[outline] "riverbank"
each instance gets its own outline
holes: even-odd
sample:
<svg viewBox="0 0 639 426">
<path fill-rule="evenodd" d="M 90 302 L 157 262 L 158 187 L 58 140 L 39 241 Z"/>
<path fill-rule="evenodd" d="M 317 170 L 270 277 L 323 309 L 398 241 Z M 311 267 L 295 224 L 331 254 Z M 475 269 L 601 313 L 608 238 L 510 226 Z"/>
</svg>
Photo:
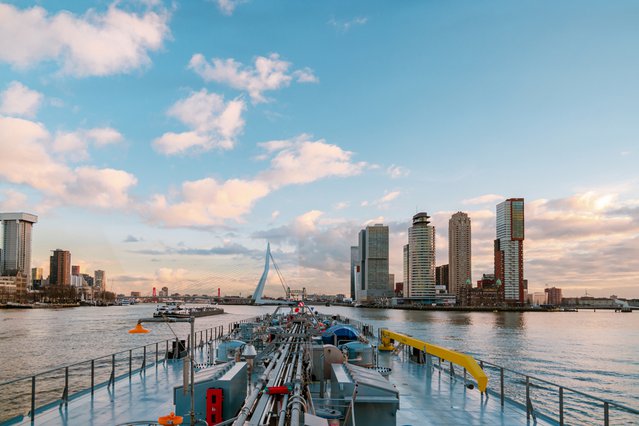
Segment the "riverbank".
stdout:
<svg viewBox="0 0 639 426">
<path fill-rule="evenodd" d="M 50 309 L 69 308 L 78 307 L 81 305 L 78 303 L 66 303 L 60 304 L 50 303 L 32 303 L 34 304 L 22 303 L 9 302 L 5 304 L 0 304 L 0 309 Z"/>
</svg>

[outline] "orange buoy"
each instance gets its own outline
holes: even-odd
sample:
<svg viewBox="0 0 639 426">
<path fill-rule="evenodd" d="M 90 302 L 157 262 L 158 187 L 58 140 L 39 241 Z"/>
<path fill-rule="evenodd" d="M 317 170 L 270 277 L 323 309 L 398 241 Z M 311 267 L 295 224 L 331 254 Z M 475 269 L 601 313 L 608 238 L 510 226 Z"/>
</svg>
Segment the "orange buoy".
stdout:
<svg viewBox="0 0 639 426">
<path fill-rule="evenodd" d="M 158 423 L 163 426 L 167 426 L 180 425 L 183 423 L 183 417 L 181 416 L 176 416 L 174 412 L 172 412 L 167 416 L 163 416 L 158 418 Z"/>
</svg>

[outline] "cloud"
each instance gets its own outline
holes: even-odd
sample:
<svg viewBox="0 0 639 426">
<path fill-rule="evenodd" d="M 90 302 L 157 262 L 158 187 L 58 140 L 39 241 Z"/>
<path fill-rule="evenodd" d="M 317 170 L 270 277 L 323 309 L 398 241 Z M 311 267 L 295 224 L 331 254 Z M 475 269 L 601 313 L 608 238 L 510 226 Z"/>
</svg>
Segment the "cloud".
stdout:
<svg viewBox="0 0 639 426">
<path fill-rule="evenodd" d="M 210 178 L 184 182 L 173 195 L 155 194 L 142 210 L 142 214 L 152 222 L 171 227 L 201 227 L 221 225 L 230 220 L 238 222 L 242 221 L 242 216 L 250 212 L 256 202 L 276 190 L 289 185 L 305 184 L 329 177 L 344 177 L 356 175 L 362 172 L 367 163 L 351 161 L 353 153 L 327 143 L 323 139 L 312 141 L 309 135 L 302 135 L 290 140 L 267 142 L 259 145 L 266 151 L 264 160 L 270 159 L 269 167 L 252 178 L 246 179 L 230 179 L 223 181 Z"/>
<path fill-rule="evenodd" d="M 350 20 L 337 20 L 333 17 L 326 23 L 330 26 L 334 27 L 337 31 L 345 33 L 355 26 L 360 26 L 365 24 L 369 21 L 367 17 L 356 17 Z"/>
<path fill-rule="evenodd" d="M 486 194 L 474 198 L 462 200 L 462 204 L 467 205 L 493 204 L 501 202 L 508 198 L 501 195 L 493 194 Z"/>
<path fill-rule="evenodd" d="M 90 167 L 71 168 L 64 162 L 53 157 L 49 151 L 48 146 L 55 150 L 56 143 L 44 126 L 38 123 L 23 119 L 0 116 L 0 156 L 3 160 L 3 165 L 0 169 L 0 180 L 10 183 L 30 186 L 44 195 L 49 203 L 57 204 L 61 203 L 100 208 L 123 208 L 130 202 L 128 192 L 137 182 L 136 177 L 125 171 L 107 168 L 101 169 Z"/>
<path fill-rule="evenodd" d="M 20 69 L 25 69 L 45 61 L 54 61 L 60 64 L 60 73 L 79 77 L 112 75 L 128 72 L 150 64 L 149 52 L 159 50 L 170 35 L 168 24 L 169 14 L 163 7 L 148 7 L 141 13 L 127 12 L 117 7 L 120 2 L 113 2 L 104 13 L 91 8 L 84 15 L 78 15 L 65 11 L 50 15 L 45 9 L 39 6 L 21 10 L 12 5 L 0 4 L 0 60 Z"/>
<path fill-rule="evenodd" d="M 355 163 L 351 161 L 353 153 L 345 150 L 336 145 L 329 144 L 323 139 L 313 141 L 309 135 L 304 134 L 287 141 L 273 141 L 260 144 L 268 153 L 278 152 L 271 161 L 271 167 L 259 175 L 260 179 L 265 181 L 275 188 L 287 185 L 308 183 L 328 177 L 346 177 L 360 174 L 366 166 L 366 162 L 359 162 Z"/>
<path fill-rule="evenodd" d="M 13 81 L 8 85 L 7 89 L 0 94 L 0 114 L 20 116 L 30 118 L 35 117 L 43 99 L 43 95 L 36 91 L 30 89 L 19 82 Z"/>
<path fill-rule="evenodd" d="M 5 211 L 27 211 L 29 206 L 27 196 L 21 192 L 9 188 L 9 189 L 0 190 L 0 210 Z"/>
<path fill-rule="evenodd" d="M 395 179 L 408 176 L 410 173 L 410 171 L 404 167 L 398 166 L 394 165 L 389 166 L 386 171 L 389 176 L 393 179 Z"/>
<path fill-rule="evenodd" d="M 188 66 L 191 69 L 207 82 L 214 82 L 226 84 L 235 89 L 244 91 L 248 93 L 253 103 L 260 103 L 269 101 L 263 93 L 269 91 L 277 90 L 289 86 L 294 80 L 300 83 L 315 83 L 319 81 L 310 68 L 304 68 L 300 70 L 290 71 L 291 63 L 283 60 L 275 52 L 267 57 L 259 56 L 255 58 L 254 67 L 246 66 L 232 58 L 225 59 L 212 58 L 210 64 L 201 53 L 192 56 Z"/>
<path fill-rule="evenodd" d="M 154 148 L 165 155 L 171 155 L 183 153 L 189 151 L 208 151 L 212 149 L 231 149 L 235 146 L 237 137 L 242 131 L 245 123 L 241 115 L 246 108 L 243 99 L 237 99 L 225 102 L 223 96 L 213 93 L 208 93 L 205 88 L 197 92 L 191 92 L 189 96 L 176 102 L 166 113 L 170 116 L 175 118 L 189 128 L 187 132 L 177 133 L 169 132 L 164 134 L 153 142 Z"/>
<path fill-rule="evenodd" d="M 395 199 L 400 195 L 400 191 L 393 191 L 388 193 L 387 193 L 377 201 L 377 204 L 384 204 L 394 200 Z"/>
<path fill-rule="evenodd" d="M 347 202 L 339 202 L 335 204 L 334 207 L 335 210 L 342 210 L 348 207 L 349 205 L 349 203 Z"/>
<path fill-rule="evenodd" d="M 234 242 L 225 241 L 221 246 L 206 248 L 180 247 L 163 247 L 160 249 L 148 249 L 136 250 L 130 251 L 133 253 L 160 256 L 176 255 L 193 256 L 244 256 L 252 258 L 263 258 L 264 254 L 264 250 L 255 250 Z"/>
<path fill-rule="evenodd" d="M 232 15 L 236 7 L 240 4 L 247 2 L 247 0 L 216 0 L 218 7 L 222 13 L 228 16 Z"/>
<path fill-rule="evenodd" d="M 123 140 L 123 136 L 115 129 L 108 127 L 103 128 L 95 128 L 86 130 L 82 129 L 70 132 L 61 131 L 56 133 L 52 146 L 53 152 L 63 155 L 68 161 L 84 161 L 90 158 L 88 150 L 90 144 L 100 148 L 112 144 L 118 143 Z"/>
<path fill-rule="evenodd" d="M 125 243 L 134 243 L 142 241 L 142 238 L 138 238 L 130 234 L 122 241 Z"/>
</svg>

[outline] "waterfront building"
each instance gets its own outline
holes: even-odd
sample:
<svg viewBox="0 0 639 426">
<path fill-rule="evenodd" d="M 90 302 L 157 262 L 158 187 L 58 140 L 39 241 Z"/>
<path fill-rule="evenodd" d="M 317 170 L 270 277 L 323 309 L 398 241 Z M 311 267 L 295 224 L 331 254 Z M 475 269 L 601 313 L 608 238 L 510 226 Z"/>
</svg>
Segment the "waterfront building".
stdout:
<svg viewBox="0 0 639 426">
<path fill-rule="evenodd" d="M 164 288 L 163 286 L 160 292 L 160 296 L 163 297 L 167 297 L 169 296 L 169 292 L 168 287 L 165 286 Z M 219 296 L 219 288 L 218 290 L 218 298 Z"/>
<path fill-rule="evenodd" d="M 84 280 L 89 287 L 93 287 L 94 285 L 94 277 L 85 273 L 82 273 L 81 275 Z"/>
<path fill-rule="evenodd" d="M 388 226 L 381 224 L 375 224 L 360 231 L 359 236 L 358 256 L 359 268 L 359 281 L 356 286 L 356 300 L 359 302 L 371 302 L 378 298 L 387 297 L 391 295 L 388 288 L 389 279 L 388 275 L 389 265 L 389 233 Z"/>
<path fill-rule="evenodd" d="M 393 293 L 394 295 L 395 279 L 395 275 L 393 274 L 389 274 L 389 281 L 388 285 L 389 291 L 389 295 L 390 297 Z"/>
<path fill-rule="evenodd" d="M 72 265 L 72 276 L 79 276 L 80 274 L 80 266 L 78 265 Z"/>
<path fill-rule="evenodd" d="M 470 298 L 469 302 L 470 306 L 477 307 L 491 307 L 498 306 L 501 302 L 501 291 L 499 287 L 495 285 L 493 280 L 493 284 L 488 284 L 484 283 L 481 287 L 472 288 L 470 291 Z"/>
<path fill-rule="evenodd" d="M 496 284 L 495 275 L 493 274 L 482 274 L 482 279 L 477 281 L 477 288 L 490 287 L 495 285 Z"/>
<path fill-rule="evenodd" d="M 71 255 L 69 251 L 59 249 L 55 249 L 50 257 L 50 268 L 49 285 L 57 285 L 70 286 L 71 282 Z"/>
<path fill-rule="evenodd" d="M 533 292 L 535 293 L 529 295 L 528 300 L 528 302 L 532 305 L 536 306 L 543 305 L 547 304 L 547 295 L 546 293 L 538 292 Z"/>
<path fill-rule="evenodd" d="M 131 291 L 131 294 L 130 292 L 131 297 L 139 297 L 141 296 L 141 292 L 137 291 Z"/>
<path fill-rule="evenodd" d="M 551 288 L 547 288 L 544 290 L 547 295 L 547 303 L 551 305 L 555 305 L 556 306 L 561 305 L 562 301 L 562 289 L 560 288 L 553 287 Z"/>
<path fill-rule="evenodd" d="M 106 272 L 102 270 L 97 270 L 95 271 L 94 272 L 94 287 L 102 291 L 106 291 Z"/>
<path fill-rule="evenodd" d="M 23 301 L 27 294 L 27 275 L 21 272 L 19 272 L 14 275 L 6 276 L 8 275 L 0 276 L 0 303 Z"/>
<path fill-rule="evenodd" d="M 523 305 L 525 301 L 524 286 L 523 248 L 524 236 L 524 198 L 510 198 L 496 206 L 496 237 L 494 244 L 495 277 L 501 281 L 504 301 L 510 304 L 516 304 Z"/>
<path fill-rule="evenodd" d="M 2 249 L 0 253 L 0 275 L 7 276 L 15 276 L 19 273 L 26 275 L 28 284 L 31 282 L 31 258 L 32 230 L 33 224 L 37 223 L 38 218 L 36 215 L 25 213 L 0 213 L 0 222 L 2 223 L 3 235 L 3 240 Z"/>
<path fill-rule="evenodd" d="M 355 290 L 356 286 L 356 280 L 357 282 L 356 276 L 358 271 L 359 259 L 359 246 L 351 246 L 350 251 L 350 295 L 352 300 L 356 300 L 356 294 Z"/>
<path fill-rule="evenodd" d="M 404 284 L 403 282 L 399 282 L 395 284 L 395 288 L 394 291 L 395 297 L 403 297 L 403 292 Z"/>
<path fill-rule="evenodd" d="M 430 217 L 424 212 L 420 212 L 413 216 L 413 224 L 408 231 L 408 244 L 404 251 L 405 255 L 404 258 L 405 264 L 403 269 L 408 270 L 405 275 L 406 297 L 410 298 L 431 299 L 435 299 L 435 227 L 430 225 Z"/>
<path fill-rule="evenodd" d="M 435 279 L 437 285 L 445 286 L 447 292 L 449 292 L 450 287 L 449 286 L 449 266 L 450 265 L 446 264 L 445 265 L 441 265 L 436 267 L 436 271 L 435 273 L 436 277 L 436 281 Z"/>
<path fill-rule="evenodd" d="M 450 294 L 458 294 L 469 279 L 472 283 L 471 240 L 471 220 L 467 214 L 462 212 L 456 212 L 449 220 L 449 279 L 448 290 Z"/>
<path fill-rule="evenodd" d="M 42 288 L 43 284 L 43 268 L 32 268 L 31 271 L 31 282 L 32 288 L 37 290 L 38 289 Z"/>
</svg>

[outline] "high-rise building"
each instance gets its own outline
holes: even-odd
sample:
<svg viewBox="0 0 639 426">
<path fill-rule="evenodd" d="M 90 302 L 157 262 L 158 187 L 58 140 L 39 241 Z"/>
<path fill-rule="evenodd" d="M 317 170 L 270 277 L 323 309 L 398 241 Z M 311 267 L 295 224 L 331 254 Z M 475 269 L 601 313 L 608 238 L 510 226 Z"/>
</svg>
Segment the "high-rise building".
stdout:
<svg viewBox="0 0 639 426">
<path fill-rule="evenodd" d="M 80 266 L 78 265 L 72 265 L 72 276 L 77 276 L 81 275 L 80 272 Z"/>
<path fill-rule="evenodd" d="M 413 216 L 413 224 L 408 231 L 408 245 L 404 247 L 405 274 L 404 281 L 405 297 L 414 298 L 425 298 L 434 299 L 436 293 L 435 284 L 435 228 L 430 225 L 429 216 L 424 211 Z"/>
<path fill-rule="evenodd" d="M 394 294 L 395 286 L 395 275 L 393 274 L 389 274 L 389 295 L 390 295 Z"/>
<path fill-rule="evenodd" d="M 372 301 L 378 298 L 387 297 L 391 294 L 388 287 L 389 279 L 388 275 L 389 265 L 389 232 L 388 227 L 381 224 L 376 224 L 373 226 L 368 226 L 359 232 L 359 243 L 358 252 L 360 273 L 359 274 L 359 283 L 356 283 L 356 300 L 361 302 L 366 301 Z"/>
<path fill-rule="evenodd" d="M 59 249 L 55 249 L 50 257 L 50 268 L 49 285 L 58 285 L 69 286 L 71 283 L 71 255 L 69 251 Z"/>
<path fill-rule="evenodd" d="M 98 289 L 102 291 L 106 291 L 106 272 L 102 270 L 98 270 L 94 271 L 94 286 Z"/>
<path fill-rule="evenodd" d="M 560 288 L 553 287 L 551 288 L 545 288 L 545 293 L 547 293 L 547 303 L 551 305 L 557 306 L 561 305 L 562 301 L 562 289 Z"/>
<path fill-rule="evenodd" d="M 31 284 L 33 289 L 39 289 L 42 287 L 44 278 L 43 275 L 43 268 L 32 268 L 31 271 L 31 280 L 32 278 Z"/>
<path fill-rule="evenodd" d="M 24 213 L 0 213 L 0 221 L 3 225 L 3 241 L 2 250 L 0 253 L 0 275 L 14 275 L 21 273 L 27 277 L 27 283 L 31 283 L 31 256 L 32 228 L 34 223 L 37 223 L 37 216 L 32 214 Z"/>
<path fill-rule="evenodd" d="M 449 280 L 449 266 L 450 265 L 446 264 L 445 265 L 441 265 L 436 267 L 436 285 L 441 285 L 446 287 L 446 292 L 450 293 Z"/>
<path fill-rule="evenodd" d="M 470 279 L 472 283 L 471 246 L 471 221 L 468 215 L 462 212 L 456 212 L 449 220 L 449 284 L 448 289 L 449 293 L 457 295 Z"/>
<path fill-rule="evenodd" d="M 504 301 L 511 304 L 525 304 L 524 283 L 523 250 L 524 232 L 524 198 L 510 198 L 496 206 L 496 239 L 494 243 L 495 278 L 502 283 Z"/>
<path fill-rule="evenodd" d="M 356 284 L 357 278 L 356 280 L 358 270 L 359 254 L 359 246 L 351 246 L 350 253 L 351 254 L 350 258 L 351 262 L 350 265 L 350 296 L 352 300 L 355 300 L 356 291 L 355 290 Z"/>
</svg>

